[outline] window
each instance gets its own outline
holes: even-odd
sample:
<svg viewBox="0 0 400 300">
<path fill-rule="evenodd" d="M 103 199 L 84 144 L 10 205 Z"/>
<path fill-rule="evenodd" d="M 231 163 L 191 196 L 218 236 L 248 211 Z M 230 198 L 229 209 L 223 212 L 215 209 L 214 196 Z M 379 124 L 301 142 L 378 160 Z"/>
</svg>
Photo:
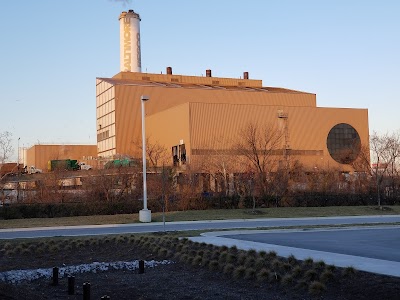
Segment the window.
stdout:
<svg viewBox="0 0 400 300">
<path fill-rule="evenodd" d="M 182 164 L 186 164 L 186 153 L 185 144 L 182 144 L 180 145 L 179 146 L 180 160 Z"/>
<path fill-rule="evenodd" d="M 329 153 L 333 159 L 339 163 L 344 164 L 348 164 L 353 162 L 358 156 L 360 152 L 361 148 L 361 143 L 359 135 L 357 131 L 349 124 L 342 123 L 334 126 L 330 131 L 327 138 L 327 146 Z"/>
<path fill-rule="evenodd" d="M 178 146 L 173 146 L 172 149 L 173 165 L 176 166 L 179 164 L 178 148 Z"/>
</svg>

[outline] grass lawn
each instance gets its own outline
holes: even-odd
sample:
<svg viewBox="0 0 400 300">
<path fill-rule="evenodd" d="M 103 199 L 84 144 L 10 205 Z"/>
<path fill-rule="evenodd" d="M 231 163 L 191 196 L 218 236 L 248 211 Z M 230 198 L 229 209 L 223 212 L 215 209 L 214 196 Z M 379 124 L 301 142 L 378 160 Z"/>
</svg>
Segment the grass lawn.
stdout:
<svg viewBox="0 0 400 300">
<path fill-rule="evenodd" d="M 294 207 L 264 208 L 256 209 L 256 214 L 249 209 L 212 210 L 196 211 L 184 211 L 166 212 L 165 217 L 166 222 L 177 221 L 217 220 L 238 219 L 271 218 L 290 218 L 313 217 L 348 216 L 379 215 L 400 215 L 400 206 L 387 206 L 380 209 L 376 206 L 337 206 L 333 207 Z M 81 216 L 77 217 L 51 218 L 24 219 L 8 220 L 0 220 L 0 229 L 11 228 L 34 227 L 64 226 L 83 225 L 116 224 L 133 223 L 138 222 L 138 214 L 122 214 L 118 215 Z M 162 213 L 152 213 L 152 222 L 162 222 Z"/>
</svg>

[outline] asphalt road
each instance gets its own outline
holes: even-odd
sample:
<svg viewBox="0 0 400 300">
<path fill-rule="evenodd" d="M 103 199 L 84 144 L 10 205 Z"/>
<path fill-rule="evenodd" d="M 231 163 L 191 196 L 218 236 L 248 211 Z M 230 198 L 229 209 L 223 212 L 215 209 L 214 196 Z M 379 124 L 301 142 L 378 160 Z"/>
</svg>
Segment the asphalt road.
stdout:
<svg viewBox="0 0 400 300">
<path fill-rule="evenodd" d="M 0 239 L 30 238 L 41 237 L 68 236 L 100 235 L 109 234 L 138 233 L 169 231 L 204 230 L 250 228 L 260 228 L 313 225 L 337 225 L 360 224 L 393 223 L 400 222 L 400 214 L 393 216 L 368 216 L 346 217 L 331 217 L 309 218 L 287 218 L 230 220 L 210 221 L 166 222 L 165 228 L 161 222 L 157 223 L 114 224 L 106 225 L 67 226 L 55 227 L 27 228 L 5 229 L 0 229 Z"/>
<path fill-rule="evenodd" d="M 348 255 L 400 262 L 400 227 L 394 227 L 384 228 L 371 228 L 343 229 L 306 231 L 298 232 L 283 232 L 285 231 L 270 233 L 244 234 L 234 235 L 224 235 L 224 238 L 231 238 L 236 240 L 249 241 L 291 247 L 343 254 Z"/>
</svg>

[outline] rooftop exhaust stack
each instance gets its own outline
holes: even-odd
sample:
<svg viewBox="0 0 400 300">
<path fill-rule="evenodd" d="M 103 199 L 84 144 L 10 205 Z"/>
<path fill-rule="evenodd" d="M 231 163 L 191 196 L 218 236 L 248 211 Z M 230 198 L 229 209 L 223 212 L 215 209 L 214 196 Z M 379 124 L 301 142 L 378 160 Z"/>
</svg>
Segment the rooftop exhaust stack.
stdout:
<svg viewBox="0 0 400 300">
<path fill-rule="evenodd" d="M 127 11 L 129 12 L 122 12 L 119 17 L 120 27 L 120 72 L 141 72 L 141 60 L 140 37 L 140 16 L 132 10 Z"/>
</svg>

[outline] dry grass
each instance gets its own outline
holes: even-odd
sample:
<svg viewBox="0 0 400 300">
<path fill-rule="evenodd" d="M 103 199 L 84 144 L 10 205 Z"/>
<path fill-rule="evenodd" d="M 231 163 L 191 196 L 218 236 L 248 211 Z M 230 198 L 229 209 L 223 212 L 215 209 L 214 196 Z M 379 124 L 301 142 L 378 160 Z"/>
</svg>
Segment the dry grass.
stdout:
<svg viewBox="0 0 400 300">
<path fill-rule="evenodd" d="M 262 215 L 255 215 L 247 214 L 248 209 L 234 209 L 195 211 L 186 211 L 166 212 L 166 222 L 179 221 L 216 220 L 265 218 L 282 218 L 305 217 L 353 216 L 370 215 L 393 215 L 400 214 L 400 206 L 391 206 L 389 210 L 379 210 L 372 206 L 337 206 L 333 207 L 291 207 L 269 208 L 260 208 Z M 0 220 L 0 229 L 9 228 L 41 227 L 58 226 L 90 225 L 111 224 L 126 224 L 138 222 L 138 214 L 122 214 L 118 215 L 83 216 L 75 217 L 51 218 L 22 219 L 12 220 Z M 162 222 L 162 213 L 152 213 L 152 222 Z"/>
</svg>

